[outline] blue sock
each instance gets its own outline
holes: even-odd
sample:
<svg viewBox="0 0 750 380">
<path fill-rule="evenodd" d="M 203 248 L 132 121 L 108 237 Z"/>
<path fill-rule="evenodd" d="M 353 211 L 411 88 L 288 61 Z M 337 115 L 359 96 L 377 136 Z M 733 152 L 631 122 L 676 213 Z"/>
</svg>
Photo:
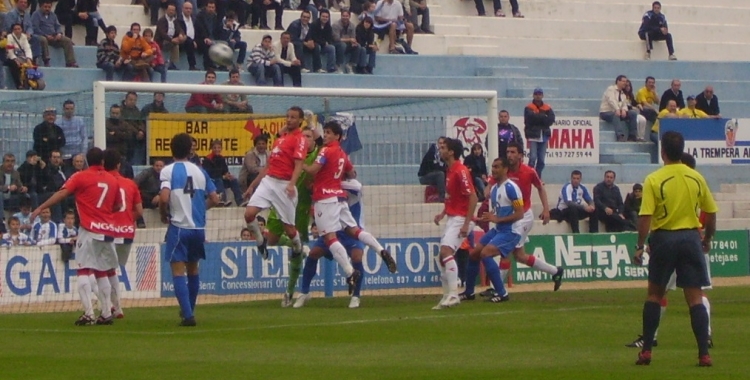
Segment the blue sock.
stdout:
<svg viewBox="0 0 750 380">
<path fill-rule="evenodd" d="M 189 295 L 191 309 L 194 312 L 197 300 L 197 298 L 200 288 L 200 284 L 199 275 L 188 275 L 187 280 Z"/>
<path fill-rule="evenodd" d="M 503 283 L 498 265 L 492 257 L 487 257 L 482 259 L 487 275 L 491 282 L 495 291 L 498 295 L 503 296 L 507 294 L 506 290 Z"/>
<path fill-rule="evenodd" d="M 465 287 L 465 294 L 469 295 L 474 294 L 475 290 L 475 285 L 476 279 L 479 273 L 479 261 L 475 261 L 471 258 L 469 258 L 467 264 L 466 278 Z"/>
<path fill-rule="evenodd" d="M 313 258 L 308 256 L 306 259 L 303 271 L 301 289 L 301 294 L 308 294 L 310 290 L 310 285 L 312 280 L 316 274 L 318 263 L 318 259 Z"/>
<path fill-rule="evenodd" d="M 188 288 L 186 278 L 185 276 L 173 276 L 174 290 L 175 295 L 178 301 L 182 314 L 183 318 L 189 318 L 193 316 L 193 312 L 190 303 L 189 291 Z"/>
<path fill-rule="evenodd" d="M 362 262 L 358 262 L 360 263 L 352 263 L 352 267 L 356 270 L 359 270 L 361 274 L 358 281 L 357 282 L 354 290 L 352 295 L 356 297 L 360 297 L 360 293 L 361 287 L 365 273 L 364 267 Z"/>
</svg>

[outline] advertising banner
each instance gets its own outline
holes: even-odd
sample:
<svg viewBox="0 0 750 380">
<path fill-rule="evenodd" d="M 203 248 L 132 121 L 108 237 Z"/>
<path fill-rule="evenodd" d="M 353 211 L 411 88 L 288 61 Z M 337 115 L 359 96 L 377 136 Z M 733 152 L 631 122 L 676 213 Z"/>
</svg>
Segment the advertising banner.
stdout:
<svg viewBox="0 0 750 380">
<path fill-rule="evenodd" d="M 750 119 L 661 119 L 659 129 L 660 134 L 670 131 L 676 131 L 681 133 L 685 140 L 685 151 L 695 157 L 699 165 L 712 164 L 723 164 L 727 165 L 738 164 L 750 164 Z"/>
</svg>

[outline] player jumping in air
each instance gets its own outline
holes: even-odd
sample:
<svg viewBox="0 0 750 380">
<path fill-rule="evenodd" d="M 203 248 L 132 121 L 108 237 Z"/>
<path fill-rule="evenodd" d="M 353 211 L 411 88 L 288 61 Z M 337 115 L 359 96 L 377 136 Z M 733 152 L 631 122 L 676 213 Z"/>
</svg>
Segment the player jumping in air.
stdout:
<svg viewBox="0 0 750 380">
<path fill-rule="evenodd" d="M 180 306 L 181 326 L 196 326 L 194 314 L 198 293 L 200 288 L 199 271 L 199 260 L 205 259 L 205 237 L 206 211 L 220 202 L 215 186 L 205 171 L 187 160 L 192 144 L 191 137 L 184 132 L 174 136 L 171 143 L 171 148 L 174 159 L 173 163 L 164 167 L 160 174 L 160 200 L 159 207 L 162 223 L 169 224 L 165 239 L 165 260 L 170 263 L 175 295 Z"/>
<path fill-rule="evenodd" d="M 346 249 L 337 239 L 336 233 L 344 228 L 347 234 L 366 244 L 379 253 L 391 273 L 396 273 L 396 263 L 391 256 L 370 233 L 360 228 L 351 213 L 346 198 L 346 194 L 342 188 L 342 177 L 355 178 L 356 174 L 348 157 L 339 144 L 343 131 L 338 122 L 330 121 L 325 124 L 323 131 L 324 146 L 320 151 L 313 165 L 304 165 L 305 172 L 314 176 L 312 198 L 314 202 L 315 221 L 320 234 L 324 239 L 335 260 L 339 264 L 346 274 L 349 287 L 349 294 L 352 294 L 362 274 L 359 270 L 355 270 L 348 260 Z"/>
<path fill-rule="evenodd" d="M 507 174 L 510 164 L 507 158 L 498 158 L 493 161 L 491 171 L 496 184 L 491 187 L 489 199 L 493 213 L 484 213 L 480 220 L 497 224 L 483 235 L 480 241 L 470 254 L 467 268 L 465 292 L 460 294 L 461 300 L 475 300 L 474 289 L 476 278 L 479 272 L 480 259 L 496 293 L 489 301 L 497 303 L 506 301 L 510 299 L 503 283 L 498 265 L 494 262 L 494 257 L 500 255 L 505 258 L 513 251 L 522 237 L 514 231 L 514 224 L 523 218 L 524 212 L 523 201 L 519 187 L 512 181 L 508 179 Z"/>
<path fill-rule="evenodd" d="M 447 214 L 448 218 L 440 244 L 440 263 L 441 279 L 443 291 L 443 296 L 439 303 L 432 309 L 439 310 L 460 304 L 460 298 L 457 293 L 458 268 L 454 258 L 454 254 L 473 227 L 471 222 L 477 203 L 477 197 L 469 171 L 459 160 L 463 151 L 463 146 L 460 140 L 454 139 L 446 139 L 444 144 L 440 144 L 439 149 L 440 157 L 447 165 L 446 182 L 446 194 L 444 210 L 435 216 L 434 221 L 438 226 L 440 222 Z"/>
<path fill-rule="evenodd" d="M 96 147 L 88 151 L 86 157 L 89 168 L 76 173 L 69 178 L 61 189 L 31 213 L 31 220 L 35 220 L 40 211 L 58 203 L 70 196 L 74 196 L 76 205 L 80 218 L 80 229 L 76 244 L 77 280 L 78 291 L 85 311 L 74 324 L 78 325 L 112 325 L 113 321 L 111 309 L 111 286 L 107 272 L 114 269 L 119 265 L 114 244 L 116 226 L 112 224 L 115 211 L 122 207 L 119 186 L 117 180 L 103 168 L 104 152 Z M 101 308 L 101 314 L 95 321 L 91 296 L 91 284 L 89 280 L 89 273 L 94 273 L 98 287 L 98 296 Z"/>
</svg>

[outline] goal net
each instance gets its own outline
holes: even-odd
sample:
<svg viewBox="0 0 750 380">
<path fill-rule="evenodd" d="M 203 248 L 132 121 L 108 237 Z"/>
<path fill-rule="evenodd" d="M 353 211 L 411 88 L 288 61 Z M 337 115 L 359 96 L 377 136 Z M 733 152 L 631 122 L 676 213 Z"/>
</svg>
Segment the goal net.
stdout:
<svg viewBox="0 0 750 380">
<path fill-rule="evenodd" d="M 170 163 L 170 139 L 177 133 L 188 132 L 195 140 L 197 157 L 204 159 L 212 153 L 212 143 L 216 141 L 228 165 L 230 180 L 217 179 L 225 189 L 226 206 L 208 210 L 206 236 L 207 259 L 201 262 L 199 303 L 279 299 L 289 286 L 291 249 L 282 245 L 269 247 L 270 257 L 263 261 L 251 237 L 242 234 L 244 207 L 237 206 L 234 179 L 241 193 L 247 187 L 246 171 L 241 169 L 246 153 L 255 149 L 254 139 L 262 134 L 268 136 L 268 150 L 285 122 L 286 109 L 297 105 L 306 111 L 305 124 L 317 129 L 328 120 L 338 120 L 345 128 L 344 149 L 349 153 L 361 185 L 361 199 L 364 228 L 372 233 L 394 256 L 399 271 L 391 275 L 376 252 L 366 246 L 362 262 L 365 271 L 360 296 L 432 293 L 440 288 L 437 258 L 442 228 L 431 222 L 443 204 L 427 202 L 436 196 L 417 178 L 421 161 L 440 135 L 462 139 L 467 154 L 474 143 L 480 143 L 493 159 L 497 151 L 497 131 L 497 97 L 495 91 L 461 91 L 364 89 L 282 88 L 244 86 L 95 82 L 93 92 L 45 94 L 41 97 L 0 101 L 0 135 L 3 153 L 12 152 L 20 163 L 33 145 L 32 131 L 43 119 L 42 111 L 50 106 L 57 109 L 57 124 L 63 119 L 63 102 L 71 99 L 75 104 L 75 115 L 84 119 L 88 146 L 125 148 L 135 176 L 140 180 L 144 206 L 143 225 L 138 228 L 128 263 L 118 270 L 125 307 L 175 305 L 170 267 L 163 259 L 165 225 L 161 223 L 150 192 L 157 161 Z M 79 309 L 74 259 L 65 263 L 59 245 L 0 248 L 0 313 L 67 311 Z M 334 261 L 319 259 L 309 290 L 314 297 L 347 295 L 344 274 Z M 205 113 L 185 112 L 192 94 L 227 106 L 246 99 L 253 113 L 210 110 Z M 126 123 L 134 134 L 122 141 L 115 138 L 113 123 Z M 300 232 L 314 242 L 314 231 L 309 228 Z M 295 287 L 295 296 L 299 294 L 303 278 L 300 274 Z"/>
</svg>

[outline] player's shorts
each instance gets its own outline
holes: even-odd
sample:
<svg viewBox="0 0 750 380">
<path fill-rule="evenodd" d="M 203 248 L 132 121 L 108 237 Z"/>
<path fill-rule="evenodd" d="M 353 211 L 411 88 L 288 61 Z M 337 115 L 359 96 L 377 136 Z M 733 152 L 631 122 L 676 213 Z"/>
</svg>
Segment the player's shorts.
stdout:
<svg viewBox="0 0 750 380">
<path fill-rule="evenodd" d="M 465 217 L 459 216 L 448 216 L 443 235 L 440 242 L 440 246 L 446 246 L 451 248 L 455 252 L 461 245 L 465 237 L 460 237 L 460 231 L 465 221 Z M 474 227 L 474 223 L 472 221 L 469 226 L 469 231 L 472 231 Z"/>
<path fill-rule="evenodd" d="M 345 232 L 340 231 L 336 233 L 337 240 L 343 245 L 346 250 L 348 255 L 351 256 L 351 251 L 357 249 L 364 250 L 364 244 L 358 240 L 352 237 Z M 310 249 L 318 248 L 322 249 L 324 253 L 324 257 L 330 260 L 333 260 L 333 256 L 325 242 L 325 240 L 322 236 L 310 243 Z"/>
<path fill-rule="evenodd" d="M 495 247 L 499 250 L 502 257 L 506 257 L 513 252 L 522 237 L 514 232 L 501 232 L 493 228 L 482 236 L 479 243 L 484 246 L 491 245 Z"/>
<path fill-rule="evenodd" d="M 332 201 L 326 202 L 327 200 L 315 202 L 314 206 L 315 220 L 320 237 L 329 233 L 341 231 L 345 227 L 358 227 L 357 223 L 350 211 L 347 202 L 340 201 L 332 197 Z"/>
<path fill-rule="evenodd" d="M 180 228 L 170 224 L 165 237 L 165 260 L 171 263 L 178 262 L 197 262 L 202 259 L 205 259 L 205 229 L 188 229 Z"/>
<path fill-rule="evenodd" d="M 131 249 L 132 243 L 127 243 L 124 242 L 120 243 L 116 243 L 115 246 L 118 262 L 120 266 L 125 266 L 127 263 Z"/>
<path fill-rule="evenodd" d="M 534 217 L 533 213 L 531 209 L 530 209 L 524 213 L 523 218 L 513 223 L 513 231 L 520 236 L 520 240 L 516 246 L 516 248 L 522 248 L 525 244 L 529 242 L 528 236 L 533 226 L 534 222 Z"/>
<path fill-rule="evenodd" d="M 704 290 L 708 290 L 712 289 L 712 284 L 710 266 L 710 256 L 704 253 L 704 254 L 709 282 L 710 284 L 701 288 Z M 666 289 L 672 291 L 676 290 L 676 272 L 673 272 L 667 285 Z"/>
<path fill-rule="evenodd" d="M 310 213 L 311 205 L 310 203 L 303 202 L 299 202 L 296 209 L 295 218 L 295 227 L 300 234 L 300 238 L 303 243 L 309 242 Z M 281 236 L 285 233 L 283 224 L 277 215 L 276 211 L 272 208 L 268 216 L 266 223 L 266 228 L 268 232 L 276 236 Z"/>
<path fill-rule="evenodd" d="M 710 282 L 705 255 L 702 251 L 701 238 L 698 230 L 692 229 L 690 230 L 679 230 L 673 231 L 659 230 L 652 232 L 649 239 L 650 255 L 648 268 L 649 272 L 649 282 L 666 287 L 673 272 L 676 272 L 676 286 L 681 288 L 710 286 Z"/>
<path fill-rule="evenodd" d="M 106 271 L 118 267 L 118 260 L 113 240 L 107 241 L 97 240 L 97 235 L 85 229 L 81 228 L 79 234 L 76 245 L 75 258 L 79 269 L 92 269 L 100 271 Z"/>
<path fill-rule="evenodd" d="M 258 187 L 251 197 L 247 205 L 248 207 L 253 206 L 265 210 L 274 207 L 281 221 L 286 224 L 294 225 L 295 221 L 295 212 L 297 204 L 297 194 L 292 199 L 287 195 L 286 190 L 289 181 L 266 176 L 261 181 Z"/>
</svg>

